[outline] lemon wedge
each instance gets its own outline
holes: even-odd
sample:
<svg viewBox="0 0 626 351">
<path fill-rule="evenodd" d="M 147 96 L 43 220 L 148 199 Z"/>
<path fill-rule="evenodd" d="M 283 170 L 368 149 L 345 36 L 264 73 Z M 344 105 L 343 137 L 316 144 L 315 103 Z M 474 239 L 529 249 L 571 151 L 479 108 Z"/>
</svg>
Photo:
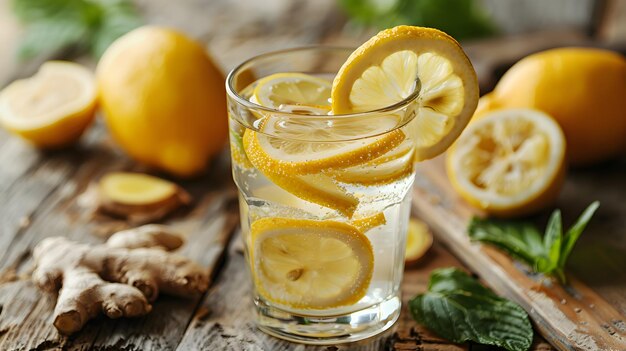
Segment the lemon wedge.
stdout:
<svg viewBox="0 0 626 351">
<path fill-rule="evenodd" d="M 475 206 L 493 215 L 509 217 L 532 213 L 550 204 L 557 197 L 564 178 L 565 170 L 565 139 L 560 127 L 551 117 L 540 111 L 528 109 L 506 109 L 492 112 L 471 123 L 448 153 L 446 161 L 447 172 L 453 186 L 462 197 Z"/>
<path fill-rule="evenodd" d="M 50 61 L 43 64 L 37 73 L 32 77 L 15 81 L 0 92 L 0 122 L 6 129 L 43 148 L 59 148 L 76 141 L 93 120 L 96 104 L 97 91 L 94 76 L 91 71 L 76 63 L 57 61 Z"/>
<path fill-rule="evenodd" d="M 405 262 L 407 265 L 416 263 L 430 248 L 433 243 L 433 237 L 425 223 L 420 220 L 411 217 L 408 227 L 405 256 Z"/>
<path fill-rule="evenodd" d="M 359 301 L 366 293 L 373 273 L 374 259 L 372 246 L 367 237 L 354 227 L 345 223 L 332 221 L 320 221 L 271 217 L 257 220 L 251 224 L 251 241 L 250 260 L 256 288 L 261 296 L 273 303 L 299 309 L 326 309 L 353 304 Z"/>
<path fill-rule="evenodd" d="M 354 51 L 338 72 L 334 80 L 331 93 L 332 108 L 333 114 L 342 114 L 376 110 L 396 104 L 417 94 L 416 102 L 418 106 L 416 116 L 409 126 L 416 146 L 416 160 L 422 160 L 434 157 L 447 149 L 460 134 L 469 121 L 478 102 L 478 86 L 475 71 L 459 44 L 450 36 L 436 29 L 408 26 L 399 26 L 380 32 Z"/>
<path fill-rule="evenodd" d="M 252 101 L 262 106 L 282 110 L 283 106 L 296 106 L 301 105 L 310 106 L 314 106 L 326 112 L 330 111 L 330 102 L 331 82 L 327 80 L 309 75 L 300 73 L 277 73 L 263 78 L 258 81 L 253 92 Z"/>
</svg>

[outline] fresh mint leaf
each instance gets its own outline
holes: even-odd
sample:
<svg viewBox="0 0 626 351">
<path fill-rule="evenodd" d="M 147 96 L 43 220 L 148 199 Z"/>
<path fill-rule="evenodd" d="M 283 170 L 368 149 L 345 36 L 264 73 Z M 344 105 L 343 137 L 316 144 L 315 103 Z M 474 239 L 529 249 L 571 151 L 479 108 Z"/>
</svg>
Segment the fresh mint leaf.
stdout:
<svg viewBox="0 0 626 351">
<path fill-rule="evenodd" d="M 485 13 L 476 0 L 388 0 L 384 1 L 376 0 L 340 0 L 339 4 L 355 24 L 382 28 L 387 28 L 402 24 L 426 26 L 440 29 L 460 40 L 484 37 L 497 33 L 497 29 L 493 22 Z"/>
<path fill-rule="evenodd" d="M 595 201 L 588 206 L 583 212 L 572 227 L 567 231 L 564 237 L 563 242 L 561 246 L 561 251 L 559 261 L 559 267 L 564 267 L 567 259 L 569 256 L 576 242 L 586 227 L 591 218 L 598 208 L 600 204 L 599 205 L 599 201 Z"/>
<path fill-rule="evenodd" d="M 100 57 L 112 42 L 124 34 L 138 27 L 142 24 L 134 9 L 131 4 L 125 1 L 114 1 L 108 6 L 102 8 L 102 12 L 101 22 L 98 28 L 94 30 L 92 43 L 90 50 L 95 57 Z"/>
<path fill-rule="evenodd" d="M 445 268 L 432 271 L 430 278 L 428 291 L 415 297 L 409 301 L 410 311 L 414 319 L 448 340 L 459 343 L 468 341 L 472 341 L 483 344 L 499 346 L 511 351 L 524 351 L 530 348 L 533 336 L 532 327 L 526 313 L 519 305 L 498 296 L 465 273 L 455 268 Z"/>
<path fill-rule="evenodd" d="M 551 215 L 545 230 L 543 244 L 548 254 L 548 259 L 544 265 L 538 267 L 538 271 L 544 273 L 548 273 L 553 271 L 558 268 L 558 264 L 560 255 L 561 245 L 563 233 L 562 228 L 561 212 L 557 208 Z"/>
<path fill-rule="evenodd" d="M 563 284 L 566 280 L 564 271 L 566 262 L 575 244 L 593 215 L 599 206 L 597 201 L 590 204 L 573 226 L 563 235 L 561 213 L 558 209 L 552 213 L 542 239 L 537 229 L 529 223 L 475 218 L 471 219 L 468 229 L 468 234 L 473 241 L 480 241 L 494 246 L 509 254 L 514 258 L 527 264 L 536 272 L 556 276 Z"/>
<path fill-rule="evenodd" d="M 21 58 L 29 58 L 45 52 L 50 53 L 70 47 L 78 49 L 74 52 L 89 51 L 96 56 L 100 56 L 114 39 L 139 26 L 141 22 L 129 0 L 12 0 L 12 9 L 18 19 L 25 24 L 26 30 L 25 38 L 18 53 Z"/>
<path fill-rule="evenodd" d="M 471 240 L 485 242 L 497 247 L 506 252 L 510 255 L 534 268 L 537 264 L 538 258 L 546 257 L 547 253 L 544 248 L 541 234 L 532 224 L 524 222 L 514 222 L 499 220 L 482 219 L 474 216 L 469 225 L 468 232 Z"/>
<path fill-rule="evenodd" d="M 63 47 L 67 47 L 79 42 L 85 38 L 88 30 L 81 22 L 64 19 L 51 18 L 37 22 L 30 27 L 22 41 L 18 53 L 19 58 L 26 59 L 36 56 L 38 53 L 47 51 L 52 52 Z"/>
</svg>

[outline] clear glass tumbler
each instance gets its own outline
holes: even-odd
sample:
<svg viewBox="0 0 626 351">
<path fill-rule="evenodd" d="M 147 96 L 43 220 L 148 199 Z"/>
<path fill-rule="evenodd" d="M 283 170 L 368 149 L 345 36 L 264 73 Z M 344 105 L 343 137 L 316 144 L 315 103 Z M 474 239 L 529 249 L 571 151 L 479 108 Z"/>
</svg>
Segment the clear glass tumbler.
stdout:
<svg viewBox="0 0 626 351">
<path fill-rule="evenodd" d="M 314 106 L 286 105 L 270 108 L 259 105 L 253 96 L 259 80 L 276 73 L 303 73 L 317 77 L 330 83 L 353 49 L 322 47 L 309 47 L 265 54 L 250 59 L 233 70 L 227 78 L 228 105 L 233 176 L 239 191 L 241 222 L 245 251 L 254 287 L 254 299 L 258 326 L 269 334 L 292 341 L 314 344 L 330 344 L 360 340 L 382 332 L 392 326 L 399 316 L 401 303 L 399 290 L 403 274 L 406 233 L 410 210 L 411 187 L 414 179 L 414 139 L 409 131 L 416 112 L 414 101 L 418 92 L 400 103 L 379 110 L 347 115 L 333 115 L 324 108 Z"/>
</svg>

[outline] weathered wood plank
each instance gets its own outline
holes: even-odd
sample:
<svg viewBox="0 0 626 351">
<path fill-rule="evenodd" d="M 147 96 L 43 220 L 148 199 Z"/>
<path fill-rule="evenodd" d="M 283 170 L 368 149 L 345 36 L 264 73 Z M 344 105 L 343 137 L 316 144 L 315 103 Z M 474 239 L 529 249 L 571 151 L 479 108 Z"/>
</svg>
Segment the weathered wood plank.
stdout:
<svg viewBox="0 0 626 351">
<path fill-rule="evenodd" d="M 251 284 L 244 257 L 240 251 L 230 250 L 226 267 L 220 274 L 216 283 L 201 304 L 178 348 L 179 351 L 192 350 L 279 350 L 380 350 L 384 349 L 401 350 L 421 349 L 444 350 L 467 350 L 467 346 L 452 345 L 429 332 L 411 320 L 405 303 L 401 318 L 394 328 L 380 336 L 361 342 L 330 347 L 319 347 L 299 345 L 281 340 L 265 334 L 255 327 Z M 403 286 L 403 301 L 407 300 L 418 292 L 425 290 L 429 271 L 435 267 L 459 265 L 458 261 L 439 247 L 435 247 L 421 265 L 407 269 Z"/>
<path fill-rule="evenodd" d="M 53 345 L 70 349 L 87 349 L 91 347 L 123 347 L 137 350 L 144 349 L 144 345 L 153 345 L 159 349 L 174 349 L 195 309 L 200 297 L 189 300 L 170 298 L 159 299 L 151 315 L 137 320 L 111 321 L 104 318 L 90 324 L 77 336 L 70 338 L 59 336 L 52 326 L 50 317 L 55 297 L 40 293 L 27 279 L 0 284 L 0 304 L 6 306 L 0 316 L 0 349 L 17 350 Z M 39 203 L 30 219 L 30 224 L 14 234 L 10 247 L 0 261 L 0 265 L 5 271 L 14 269 L 18 279 L 22 274 L 27 278 L 31 265 L 30 251 L 37 242 L 48 236 L 59 235 L 86 242 L 103 241 L 98 235 L 112 227 L 119 229 L 123 222 L 93 215 L 90 209 L 79 203 L 79 199 L 100 176 L 111 170 L 126 169 L 141 170 L 126 158 L 107 147 L 108 139 L 100 138 L 103 144 L 93 144 L 83 150 L 84 155 L 76 159 L 77 150 L 67 151 L 54 156 L 56 160 L 52 165 L 36 171 L 27 181 L 15 183 L 16 202 L 28 199 L 27 186 L 40 182 L 60 168 L 64 174 L 47 196 Z M 197 180 L 181 184 L 193 194 L 197 202 L 192 210 L 169 219 L 169 224 L 187 235 L 188 244 L 183 248 L 183 253 L 211 269 L 217 264 L 234 228 L 238 224 L 237 211 L 233 206 L 234 192 L 228 173 L 229 165 L 227 158 L 223 157 L 213 165 L 214 172 Z"/>
<path fill-rule="evenodd" d="M 626 168 L 622 162 L 602 167 L 594 171 L 576 172 L 569 178 L 558 205 L 566 216 L 565 223 L 570 223 L 590 201 L 600 199 L 602 206 L 597 217 L 593 220 L 573 254 L 574 272 L 587 272 L 587 285 L 572 277 L 569 286 L 565 287 L 555 283 L 548 284 L 539 278 L 531 276 L 507 256 L 493 248 L 470 243 L 465 231 L 469 218 L 476 212 L 463 202 L 450 187 L 441 160 L 437 159 L 423 164 L 418 169 L 416 193 L 414 203 L 416 209 L 436 230 L 441 240 L 471 269 L 479 274 L 494 290 L 516 301 L 526 309 L 535 322 L 537 327 L 547 339 L 561 350 L 624 350 L 626 343 L 625 311 L 619 307 L 624 305 L 626 286 L 623 280 L 624 266 L 615 266 L 593 256 L 581 256 L 580 248 L 588 247 L 591 242 L 611 245 L 625 256 L 623 227 L 626 210 L 623 200 L 626 196 L 626 188 L 623 181 L 626 177 Z M 606 274 L 599 273 L 607 280 L 598 281 L 598 277 L 593 278 L 594 273 L 605 270 Z"/>
<path fill-rule="evenodd" d="M 180 344 L 177 350 L 181 351 L 202 350 L 357 350 L 365 351 L 373 350 L 429 350 L 452 351 L 470 350 L 472 345 L 456 345 L 440 338 L 413 321 L 408 311 L 407 301 L 417 294 L 426 290 L 430 271 L 439 267 L 461 266 L 460 262 L 453 257 L 449 252 L 436 243 L 423 259 L 413 266 L 406 268 L 402 288 L 403 309 L 399 321 L 388 331 L 379 336 L 357 343 L 318 347 L 294 344 L 266 335 L 255 327 L 253 307 L 251 282 L 244 257 L 236 245 L 230 250 L 225 268 L 220 274 L 213 287 L 202 302 Z M 554 350 L 538 337 L 531 350 Z"/>
</svg>

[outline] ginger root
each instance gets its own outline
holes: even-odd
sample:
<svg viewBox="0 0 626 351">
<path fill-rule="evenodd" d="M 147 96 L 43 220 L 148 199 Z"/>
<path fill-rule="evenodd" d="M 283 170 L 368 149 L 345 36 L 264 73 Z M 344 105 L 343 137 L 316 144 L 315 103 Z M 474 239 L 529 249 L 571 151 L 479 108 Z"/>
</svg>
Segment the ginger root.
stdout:
<svg viewBox="0 0 626 351">
<path fill-rule="evenodd" d="M 113 172 L 101 177 L 98 186 L 98 209 L 102 212 L 115 216 L 124 218 L 135 224 L 142 224 L 161 219 L 180 207 L 189 204 L 191 200 L 190 195 L 175 183 L 145 174 L 125 172 Z"/>
<path fill-rule="evenodd" d="M 111 318 L 143 316 L 152 310 L 150 302 L 154 301 L 160 292 L 183 297 L 198 295 L 206 291 L 209 281 L 208 272 L 188 258 L 168 252 L 182 245 L 182 239 L 166 227 L 157 225 L 149 225 L 116 233 L 105 244 L 91 245 L 74 242 L 62 237 L 46 238 L 35 247 L 33 254 L 36 266 L 33 275 L 33 280 L 41 289 L 54 292 L 60 289 L 54 313 L 54 325 L 60 333 L 68 335 L 79 331 L 87 321 L 102 313 Z"/>
</svg>

